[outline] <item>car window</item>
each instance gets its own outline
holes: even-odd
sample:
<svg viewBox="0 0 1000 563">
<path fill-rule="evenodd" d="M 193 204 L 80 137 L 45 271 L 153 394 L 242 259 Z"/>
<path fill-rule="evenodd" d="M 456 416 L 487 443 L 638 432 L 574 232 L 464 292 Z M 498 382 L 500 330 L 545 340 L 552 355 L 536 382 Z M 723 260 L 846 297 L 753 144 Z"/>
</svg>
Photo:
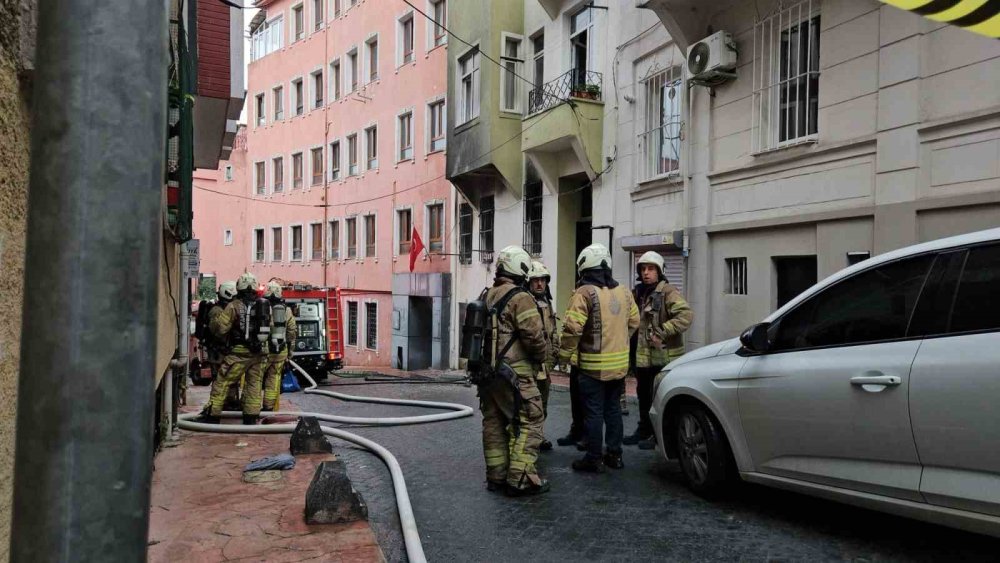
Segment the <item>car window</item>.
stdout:
<svg viewBox="0 0 1000 563">
<path fill-rule="evenodd" d="M 947 332 L 958 280 L 968 252 L 965 248 L 938 255 L 928 275 L 920 294 L 918 303 L 911 319 L 907 335 L 912 337 L 938 335 Z"/>
<path fill-rule="evenodd" d="M 777 351 L 881 341 L 905 337 L 909 320 L 925 278 L 934 259 L 934 255 L 926 255 L 895 262 L 865 271 L 842 281 L 814 296 L 781 318 L 772 328 L 770 336 L 773 350 Z"/>
<path fill-rule="evenodd" d="M 962 332 L 1000 329 L 1000 299 L 997 294 L 1000 289 L 1000 245 L 994 245 L 970 249 L 959 284 L 951 317 L 950 332 Z"/>
</svg>

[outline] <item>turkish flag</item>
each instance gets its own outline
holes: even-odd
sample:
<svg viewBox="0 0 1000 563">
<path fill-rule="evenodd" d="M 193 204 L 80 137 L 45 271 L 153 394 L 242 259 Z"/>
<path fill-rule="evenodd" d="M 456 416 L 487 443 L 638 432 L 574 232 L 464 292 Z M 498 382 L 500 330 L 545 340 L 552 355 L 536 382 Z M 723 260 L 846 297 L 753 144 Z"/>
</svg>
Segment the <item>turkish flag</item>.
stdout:
<svg viewBox="0 0 1000 563">
<path fill-rule="evenodd" d="M 416 228 L 414 226 L 412 233 L 412 239 L 409 259 L 410 257 L 410 272 L 413 272 L 417 258 L 424 249 L 424 246 Z"/>
</svg>

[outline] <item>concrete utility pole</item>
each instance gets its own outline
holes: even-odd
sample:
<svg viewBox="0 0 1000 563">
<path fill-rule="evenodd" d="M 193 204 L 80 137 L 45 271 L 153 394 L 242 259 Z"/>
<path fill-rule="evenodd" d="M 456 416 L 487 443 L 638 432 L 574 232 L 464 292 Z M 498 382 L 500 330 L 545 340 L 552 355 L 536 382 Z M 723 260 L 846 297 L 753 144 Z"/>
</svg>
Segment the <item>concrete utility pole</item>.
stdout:
<svg viewBox="0 0 1000 563">
<path fill-rule="evenodd" d="M 162 0 L 99 2 L 79 0 L 40 1 L 27 245 L 23 332 L 19 388 L 11 561 L 145 561 L 151 476 L 158 282 L 164 177 L 168 50 L 168 4 Z"/>
</svg>

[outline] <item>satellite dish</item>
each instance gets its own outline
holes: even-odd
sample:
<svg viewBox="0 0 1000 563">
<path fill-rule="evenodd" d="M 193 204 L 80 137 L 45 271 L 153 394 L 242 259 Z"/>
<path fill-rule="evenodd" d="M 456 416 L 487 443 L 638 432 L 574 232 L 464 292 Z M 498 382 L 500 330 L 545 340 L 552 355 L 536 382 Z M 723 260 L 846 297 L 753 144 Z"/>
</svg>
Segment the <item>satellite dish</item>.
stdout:
<svg viewBox="0 0 1000 563">
<path fill-rule="evenodd" d="M 688 55 L 688 66 L 689 74 L 693 76 L 697 76 L 705 71 L 709 63 L 710 49 L 706 42 L 701 42 L 692 47 Z"/>
</svg>

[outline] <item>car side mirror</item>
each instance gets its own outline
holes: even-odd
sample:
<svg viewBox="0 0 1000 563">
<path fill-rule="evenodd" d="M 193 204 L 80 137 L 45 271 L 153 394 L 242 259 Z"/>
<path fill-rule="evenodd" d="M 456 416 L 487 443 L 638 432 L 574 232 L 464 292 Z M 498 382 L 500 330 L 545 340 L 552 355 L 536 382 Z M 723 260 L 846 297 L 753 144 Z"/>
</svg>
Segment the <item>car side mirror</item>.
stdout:
<svg viewBox="0 0 1000 563">
<path fill-rule="evenodd" d="M 753 325 L 745 330 L 740 337 L 740 341 L 744 348 L 751 352 L 758 353 L 762 353 L 767 352 L 770 346 L 768 335 L 768 331 L 772 324 L 766 322 Z"/>
</svg>

